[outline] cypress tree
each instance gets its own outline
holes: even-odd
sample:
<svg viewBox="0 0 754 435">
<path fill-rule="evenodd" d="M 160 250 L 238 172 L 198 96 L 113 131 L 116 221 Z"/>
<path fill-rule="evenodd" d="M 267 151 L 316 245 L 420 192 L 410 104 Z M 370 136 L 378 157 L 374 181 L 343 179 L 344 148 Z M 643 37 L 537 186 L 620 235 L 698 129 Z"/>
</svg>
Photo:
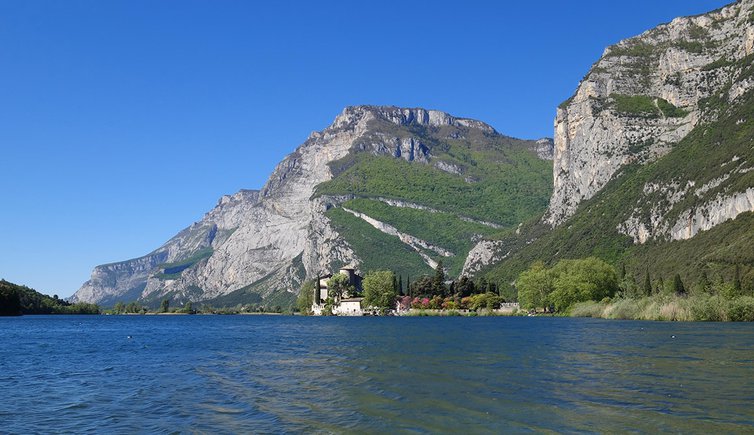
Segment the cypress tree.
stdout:
<svg viewBox="0 0 754 435">
<path fill-rule="evenodd" d="M 652 292 L 652 286 L 649 272 L 647 270 L 645 277 L 644 288 L 643 288 L 645 297 L 646 296 L 651 296 Z"/>
<path fill-rule="evenodd" d="M 444 282 L 445 280 L 445 275 L 442 260 L 438 261 L 433 282 L 433 293 L 439 295 L 443 295 L 445 292 Z"/>
<path fill-rule="evenodd" d="M 317 304 L 318 305 L 320 304 L 321 292 L 321 285 L 320 281 L 321 279 L 319 274 L 318 274 L 316 279 L 316 283 L 314 293 L 314 299 L 313 303 Z"/>
<path fill-rule="evenodd" d="M 699 285 L 703 292 L 708 292 L 711 286 L 711 284 L 706 273 L 706 271 L 703 271 L 700 279 L 699 284 Z"/>
<path fill-rule="evenodd" d="M 403 297 L 404 293 L 402 280 L 402 276 L 399 275 L 398 280 L 398 294 Z"/>
<path fill-rule="evenodd" d="M 740 278 L 740 267 L 737 263 L 735 270 L 734 280 L 733 284 L 736 295 L 740 295 L 742 286 Z"/>
<path fill-rule="evenodd" d="M 673 287 L 674 293 L 677 295 L 685 295 L 686 291 L 680 276 L 679 274 L 676 274 L 674 278 Z"/>
</svg>

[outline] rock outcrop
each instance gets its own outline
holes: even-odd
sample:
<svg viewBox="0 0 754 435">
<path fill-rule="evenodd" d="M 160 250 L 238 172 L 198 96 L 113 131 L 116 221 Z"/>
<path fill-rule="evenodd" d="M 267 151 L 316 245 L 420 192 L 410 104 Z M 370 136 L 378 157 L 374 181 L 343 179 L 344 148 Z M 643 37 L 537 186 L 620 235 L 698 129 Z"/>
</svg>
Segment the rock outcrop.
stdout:
<svg viewBox="0 0 754 435">
<path fill-rule="evenodd" d="M 599 191 L 626 164 L 651 162 L 664 155 L 699 123 L 715 119 L 721 105 L 730 104 L 754 86 L 754 78 L 741 76 L 741 71 L 751 63 L 754 50 L 754 0 L 743 0 L 720 9 L 700 16 L 678 18 L 608 48 L 580 84 L 574 96 L 558 108 L 555 122 L 554 189 L 545 221 L 553 226 L 560 224 L 574 213 L 579 204 Z"/>
</svg>

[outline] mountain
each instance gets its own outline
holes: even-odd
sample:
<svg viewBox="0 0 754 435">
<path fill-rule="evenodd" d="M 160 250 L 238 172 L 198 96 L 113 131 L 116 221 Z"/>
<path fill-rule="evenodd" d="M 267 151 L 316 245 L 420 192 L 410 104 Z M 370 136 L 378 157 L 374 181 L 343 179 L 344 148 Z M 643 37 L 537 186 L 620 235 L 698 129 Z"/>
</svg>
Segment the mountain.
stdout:
<svg viewBox="0 0 754 435">
<path fill-rule="evenodd" d="M 554 185 L 549 207 L 542 221 L 500 239 L 488 241 L 492 259 L 479 266 L 489 279 L 509 283 L 535 259 L 549 261 L 595 255 L 627 267 L 630 273 L 643 278 L 645 272 L 667 280 L 677 273 L 694 282 L 704 274 L 729 281 L 738 268 L 749 282 L 754 281 L 754 79 L 754 0 L 744 0 L 700 16 L 679 18 L 607 48 L 582 81 L 575 94 L 558 108 L 555 124 Z"/>
<path fill-rule="evenodd" d="M 413 277 L 430 272 L 441 260 L 450 273 L 460 273 L 469 252 L 480 239 L 507 231 L 544 213 L 551 190 L 552 140 L 527 141 L 506 137 L 480 121 L 458 118 L 440 111 L 371 106 L 347 107 L 326 130 L 314 133 L 279 164 L 261 190 L 243 190 L 220 199 L 214 210 L 144 257 L 98 266 L 71 300 L 111 305 L 118 301 L 138 300 L 156 305 L 165 297 L 179 303 L 189 301 L 220 305 L 251 304 L 286 305 L 292 302 L 303 281 L 350 263 L 362 272 L 386 267 Z"/>
</svg>

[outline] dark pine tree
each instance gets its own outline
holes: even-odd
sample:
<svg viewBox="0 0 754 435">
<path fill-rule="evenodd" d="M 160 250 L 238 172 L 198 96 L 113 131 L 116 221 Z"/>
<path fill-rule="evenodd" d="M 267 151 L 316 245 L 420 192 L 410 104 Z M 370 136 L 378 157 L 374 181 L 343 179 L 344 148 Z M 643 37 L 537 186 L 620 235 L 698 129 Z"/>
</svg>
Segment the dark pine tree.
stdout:
<svg viewBox="0 0 754 435">
<path fill-rule="evenodd" d="M 643 291 L 645 296 L 651 296 L 652 292 L 652 286 L 649 272 L 647 270 L 645 277 L 644 286 Z"/>
</svg>

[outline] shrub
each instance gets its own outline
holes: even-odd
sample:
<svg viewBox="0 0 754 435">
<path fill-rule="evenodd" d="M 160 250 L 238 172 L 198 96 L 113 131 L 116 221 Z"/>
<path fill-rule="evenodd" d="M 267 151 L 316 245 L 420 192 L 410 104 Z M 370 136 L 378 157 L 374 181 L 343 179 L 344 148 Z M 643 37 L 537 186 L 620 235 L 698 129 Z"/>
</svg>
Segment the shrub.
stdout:
<svg viewBox="0 0 754 435">
<path fill-rule="evenodd" d="M 748 296 L 743 296 L 730 301 L 730 305 L 728 311 L 729 320 L 734 321 L 745 321 L 749 322 L 754 321 L 754 297 Z"/>
</svg>

